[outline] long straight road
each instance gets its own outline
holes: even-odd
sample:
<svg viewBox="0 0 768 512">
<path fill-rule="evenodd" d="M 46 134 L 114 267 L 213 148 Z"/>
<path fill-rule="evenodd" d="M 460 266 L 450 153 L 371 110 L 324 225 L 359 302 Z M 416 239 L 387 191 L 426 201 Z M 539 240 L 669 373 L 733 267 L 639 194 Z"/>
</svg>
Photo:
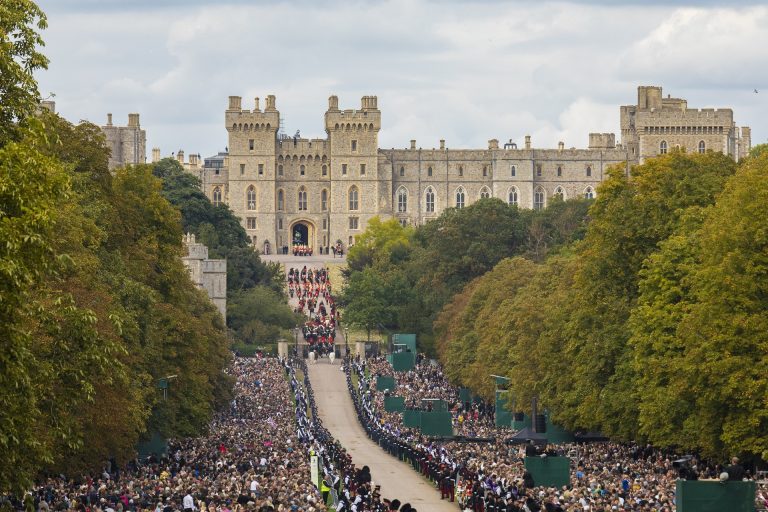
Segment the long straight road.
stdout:
<svg viewBox="0 0 768 512">
<path fill-rule="evenodd" d="M 441 500 L 439 492 L 434 486 L 414 471 L 411 466 L 390 455 L 369 439 L 359 422 L 347 386 L 345 373 L 340 370 L 339 362 L 332 366 L 327 359 L 321 359 L 316 365 L 308 364 L 309 376 L 314 393 L 319 415 L 324 425 L 351 455 L 354 464 L 358 467 L 369 466 L 374 484 L 381 486 L 381 496 L 385 498 L 398 499 L 403 503 L 409 503 L 420 512 L 458 512 L 458 506 L 448 500 Z"/>
</svg>

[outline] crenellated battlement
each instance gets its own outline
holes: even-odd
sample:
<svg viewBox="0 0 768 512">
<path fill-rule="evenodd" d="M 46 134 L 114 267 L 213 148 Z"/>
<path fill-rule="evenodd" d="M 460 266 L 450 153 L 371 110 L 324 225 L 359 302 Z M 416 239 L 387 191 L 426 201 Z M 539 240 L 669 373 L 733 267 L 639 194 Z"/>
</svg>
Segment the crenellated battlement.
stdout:
<svg viewBox="0 0 768 512">
<path fill-rule="evenodd" d="M 275 95 L 269 95 L 266 99 L 266 106 L 263 112 L 260 108 L 260 104 L 259 97 L 255 98 L 253 110 L 243 109 L 241 96 L 230 96 L 228 108 L 225 113 L 225 125 L 228 131 L 249 131 L 276 132 L 279 128 L 279 112 L 275 106 Z"/>
<path fill-rule="evenodd" d="M 381 112 L 377 109 L 377 96 L 363 96 L 361 99 L 361 108 L 358 110 L 354 109 L 338 110 L 338 98 L 332 95 L 329 99 L 329 108 L 325 115 L 325 126 L 327 131 L 356 131 L 358 132 L 379 131 L 381 127 Z"/>
</svg>

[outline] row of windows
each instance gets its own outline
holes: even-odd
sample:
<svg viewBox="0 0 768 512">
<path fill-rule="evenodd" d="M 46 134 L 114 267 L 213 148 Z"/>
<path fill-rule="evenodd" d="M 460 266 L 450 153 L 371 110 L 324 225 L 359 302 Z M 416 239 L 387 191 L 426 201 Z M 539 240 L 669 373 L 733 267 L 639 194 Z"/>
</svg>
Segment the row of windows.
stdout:
<svg viewBox="0 0 768 512">
<path fill-rule="evenodd" d="M 654 127 L 644 126 L 644 134 L 720 134 L 724 133 L 724 126 L 682 126 L 662 127 L 656 126 Z"/>
<path fill-rule="evenodd" d="M 359 210 L 360 194 L 357 186 L 351 186 L 348 192 L 348 206 L 349 210 L 354 211 Z M 246 199 L 245 204 L 246 210 L 252 211 L 257 209 L 256 189 L 252 184 L 246 191 Z M 301 186 L 298 190 L 297 197 L 297 206 L 299 211 L 308 211 L 308 195 L 305 187 Z M 222 204 L 222 192 L 220 187 L 214 187 L 212 195 L 212 201 L 215 206 Z M 282 211 L 285 207 L 285 197 L 284 192 L 281 188 L 277 193 L 277 210 Z M 324 188 L 321 192 L 321 211 L 327 211 L 328 207 L 328 191 Z"/>
<path fill-rule="evenodd" d="M 666 154 L 668 151 L 668 144 L 665 140 L 661 140 L 659 148 L 659 154 Z M 698 153 L 702 154 L 706 152 L 706 145 L 705 141 L 701 140 L 698 144 Z"/>
<path fill-rule="evenodd" d="M 366 176 L 366 164 L 360 164 L 359 169 L 359 176 Z M 284 176 L 284 167 L 281 163 L 277 168 L 277 175 L 281 177 Z M 345 177 L 348 173 L 348 164 L 342 164 L 341 169 L 341 174 Z M 328 176 L 328 168 L 326 164 L 321 167 L 321 176 Z M 264 164 L 258 164 L 258 176 L 264 176 Z M 306 165 L 300 165 L 299 169 L 299 173 L 302 177 L 306 175 Z M 246 164 L 240 163 L 240 175 L 245 175 Z M 220 174 L 220 171 L 217 167 L 215 171 L 216 176 Z"/>
<path fill-rule="evenodd" d="M 541 164 L 536 164 L 536 176 L 541 178 L 543 170 Z M 341 169 L 342 176 L 348 176 L 348 164 L 342 164 Z M 510 170 L 510 177 L 516 177 L 517 170 L 516 165 L 511 165 Z M 284 176 L 284 168 L 281 163 L 277 169 L 277 175 L 281 177 Z M 321 176 L 328 176 L 328 168 L 326 164 L 321 167 Z M 264 164 L 258 164 L 258 176 L 264 176 Z M 360 176 L 366 176 L 366 164 L 360 164 Z M 663 155 L 667 150 L 667 145 L 666 141 L 662 141 L 660 151 Z M 306 165 L 300 165 L 299 172 L 301 176 L 306 176 Z M 704 141 L 700 141 L 699 146 L 699 153 L 705 153 L 705 145 Z M 586 166 L 585 173 L 587 177 L 592 177 L 592 170 L 591 166 Z M 240 175 L 245 175 L 246 164 L 240 163 Z M 427 177 L 433 177 L 433 169 L 430 165 L 427 169 Z M 562 166 L 558 165 L 556 171 L 558 177 L 562 176 Z M 405 169 L 402 165 L 398 173 L 401 177 L 405 176 Z M 488 177 L 488 167 L 483 165 L 483 176 Z M 463 176 L 463 166 L 459 166 L 458 171 L 458 176 Z M 218 167 L 215 171 L 216 176 L 220 174 Z"/>
<path fill-rule="evenodd" d="M 510 165 L 510 177 L 516 177 L 517 170 L 516 165 Z M 537 177 L 542 177 L 542 168 L 541 164 L 536 164 L 536 173 Z M 585 170 L 586 177 L 592 177 L 592 170 L 591 166 L 587 166 Z M 433 169 L 430 165 L 427 169 L 427 176 L 429 177 L 433 176 Z M 489 170 L 487 166 L 483 166 L 483 176 L 487 178 Z M 402 165 L 399 170 L 399 174 L 401 177 L 405 176 L 405 169 Z M 463 166 L 458 166 L 458 175 L 463 177 Z M 562 166 L 557 166 L 557 176 L 562 176 Z"/>
<path fill-rule="evenodd" d="M 404 187 L 400 187 L 396 193 L 397 213 L 404 213 L 408 212 L 408 192 Z M 358 186 L 351 186 L 347 195 L 349 211 L 355 211 L 359 210 L 360 194 Z M 306 189 L 303 185 L 297 192 L 297 206 L 299 211 L 308 211 L 308 197 Z M 431 186 L 425 190 L 425 211 L 432 214 L 435 210 L 435 193 Z M 246 210 L 256 210 L 256 192 L 255 187 L 251 186 L 246 190 Z M 538 209 L 544 206 L 545 190 L 541 187 L 537 187 L 534 192 L 534 208 Z M 466 205 L 466 192 L 460 186 L 455 193 L 455 207 L 462 208 Z M 216 207 L 222 203 L 222 193 L 220 187 L 214 187 L 212 195 L 213 203 Z M 519 194 L 514 186 L 508 193 L 508 204 L 517 206 Z M 277 194 L 277 211 L 283 211 L 285 207 L 285 199 L 284 192 L 281 188 Z M 328 211 L 328 191 L 324 188 L 321 192 L 321 211 Z M 483 187 L 480 192 L 480 199 L 491 198 L 491 192 L 487 187 Z M 588 199 L 594 198 L 594 191 L 593 187 L 587 187 L 584 192 L 584 197 Z M 565 199 L 565 190 L 561 187 L 557 187 L 555 195 Z"/>
</svg>

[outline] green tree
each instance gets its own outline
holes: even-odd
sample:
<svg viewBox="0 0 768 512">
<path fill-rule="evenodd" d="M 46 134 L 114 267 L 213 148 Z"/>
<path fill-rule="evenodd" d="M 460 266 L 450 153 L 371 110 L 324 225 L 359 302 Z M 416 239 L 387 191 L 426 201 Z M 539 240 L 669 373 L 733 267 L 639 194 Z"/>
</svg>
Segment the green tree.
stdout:
<svg viewBox="0 0 768 512">
<path fill-rule="evenodd" d="M 48 60 L 37 48 L 45 45 L 39 32 L 47 27 L 46 17 L 36 4 L 29 0 L 5 0 L 0 5 L 0 148 L 12 139 L 18 139 L 23 136 L 22 126 L 37 110 L 40 99 L 37 84 L 33 75 L 36 70 L 47 69 Z"/>
<path fill-rule="evenodd" d="M 406 284 L 401 280 L 388 280 L 386 276 L 369 267 L 359 272 L 354 273 L 349 279 L 340 302 L 344 306 L 343 321 L 355 327 L 366 330 L 369 342 L 371 338 L 371 332 L 382 326 L 388 326 L 394 324 L 397 312 L 397 306 L 403 298 Z"/>
<path fill-rule="evenodd" d="M 283 292 L 279 292 L 266 287 L 255 287 L 233 293 L 231 304 L 228 307 L 228 325 L 236 334 L 239 339 L 246 343 L 256 345 L 263 345 L 277 342 L 281 338 L 290 338 L 290 329 L 302 322 L 302 316 L 294 313 L 286 306 Z"/>
<path fill-rule="evenodd" d="M 33 338 L 25 324 L 36 312 L 30 301 L 30 292 L 54 271 L 57 265 L 57 256 L 53 250 L 54 229 L 58 214 L 58 204 L 69 193 L 69 182 L 62 166 L 36 149 L 39 136 L 30 134 L 19 142 L 7 142 L 0 149 L 0 236 L 3 242 L 0 246 L 0 338 L 2 345 L 0 352 L 0 404 L 0 488 L 4 491 L 25 489 L 39 467 L 53 458 L 50 444 L 39 438 L 44 417 L 41 408 L 41 397 L 36 382 L 38 365 L 31 347 Z"/>
<path fill-rule="evenodd" d="M 403 227 L 398 220 L 394 218 L 384 221 L 377 216 L 368 221 L 365 232 L 356 238 L 355 245 L 348 250 L 347 261 L 348 268 L 353 271 L 358 271 L 373 264 L 376 259 L 389 260 L 401 260 L 409 248 L 411 238 L 413 234 L 413 227 Z"/>
</svg>

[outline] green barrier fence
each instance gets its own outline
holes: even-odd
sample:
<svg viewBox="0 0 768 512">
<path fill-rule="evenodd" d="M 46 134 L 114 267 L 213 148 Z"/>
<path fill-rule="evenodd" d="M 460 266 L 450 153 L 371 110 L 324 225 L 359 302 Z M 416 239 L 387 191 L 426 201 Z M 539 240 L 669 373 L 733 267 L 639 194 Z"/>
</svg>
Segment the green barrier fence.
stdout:
<svg viewBox="0 0 768 512">
<path fill-rule="evenodd" d="M 411 370 L 415 367 L 416 355 L 414 352 L 401 352 L 399 353 L 395 353 L 391 355 L 391 362 L 392 366 L 395 371 L 402 372 Z"/>
<path fill-rule="evenodd" d="M 406 333 L 397 333 L 392 335 L 392 339 L 393 345 L 405 345 L 411 352 L 416 353 L 416 334 Z M 395 346 L 395 350 L 400 347 Z"/>
<path fill-rule="evenodd" d="M 421 411 L 412 409 L 405 409 L 403 412 L 403 418 L 402 416 L 403 425 L 408 428 L 420 428 L 421 418 Z"/>
<path fill-rule="evenodd" d="M 385 411 L 390 412 L 401 412 L 405 410 L 405 398 L 400 396 L 388 396 L 384 398 L 384 403 Z"/>
<path fill-rule="evenodd" d="M 525 457 L 524 462 L 525 469 L 530 472 L 533 478 L 535 486 L 556 487 L 558 488 L 569 485 L 570 477 L 570 459 L 566 457 Z"/>
<path fill-rule="evenodd" d="M 562 444 L 574 442 L 575 438 L 572 433 L 558 426 L 551 423 L 547 414 L 546 419 L 546 434 L 548 443 L 555 444 Z"/>
<path fill-rule="evenodd" d="M 527 414 L 523 414 L 522 420 L 515 420 L 513 414 L 512 424 L 511 422 L 512 429 L 517 430 L 521 430 L 524 428 L 531 428 L 532 426 L 531 418 Z"/>
<path fill-rule="evenodd" d="M 431 412 L 421 411 L 420 418 L 420 428 L 423 435 L 434 437 L 453 437 L 452 419 L 450 412 Z"/>
<path fill-rule="evenodd" d="M 167 440 L 158 432 L 156 431 L 152 433 L 150 438 L 139 443 L 138 442 L 137 450 L 139 458 L 144 459 L 152 454 L 163 455 L 167 452 L 168 446 Z"/>
<path fill-rule="evenodd" d="M 395 390 L 396 386 L 394 377 L 386 376 L 377 376 L 376 382 L 376 386 L 377 390 L 381 391 L 388 390 Z"/>
<path fill-rule="evenodd" d="M 752 481 L 729 481 L 725 482 L 715 481 L 694 481 L 678 480 L 676 486 L 676 512 L 754 512 L 755 506 L 756 482 Z"/>
</svg>

